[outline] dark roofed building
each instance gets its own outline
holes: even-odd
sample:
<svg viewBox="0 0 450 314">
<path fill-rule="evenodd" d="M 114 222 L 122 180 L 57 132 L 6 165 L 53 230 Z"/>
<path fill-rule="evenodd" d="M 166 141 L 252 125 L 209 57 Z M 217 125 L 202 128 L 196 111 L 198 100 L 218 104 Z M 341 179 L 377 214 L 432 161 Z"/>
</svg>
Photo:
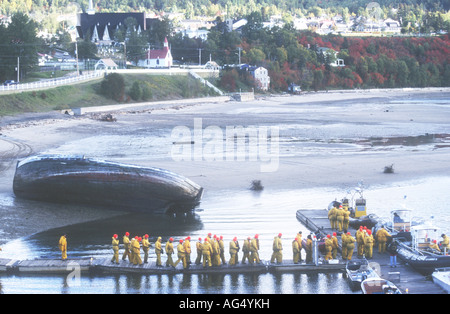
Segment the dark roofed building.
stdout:
<svg viewBox="0 0 450 314">
<path fill-rule="evenodd" d="M 96 42 L 99 41 L 108 41 L 112 40 L 115 32 L 120 26 L 124 25 L 124 21 L 128 18 L 134 18 L 137 22 L 137 27 L 136 31 L 145 30 L 147 29 L 147 20 L 144 13 L 97 13 L 93 14 L 87 13 L 79 13 L 78 16 L 77 28 L 78 36 L 79 37 L 84 39 L 86 35 L 90 35 L 92 41 Z"/>
<path fill-rule="evenodd" d="M 144 31 L 148 29 L 152 29 L 152 25 L 158 19 L 146 18 L 146 13 L 142 12 L 116 13 L 96 13 L 90 0 L 89 7 L 86 13 L 79 13 L 77 17 L 77 34 L 79 38 L 85 39 L 86 36 L 90 36 L 93 42 L 109 42 L 114 40 L 114 34 L 121 26 L 125 25 L 125 20 L 128 18 L 134 18 L 137 22 L 137 27 L 134 31 Z"/>
</svg>

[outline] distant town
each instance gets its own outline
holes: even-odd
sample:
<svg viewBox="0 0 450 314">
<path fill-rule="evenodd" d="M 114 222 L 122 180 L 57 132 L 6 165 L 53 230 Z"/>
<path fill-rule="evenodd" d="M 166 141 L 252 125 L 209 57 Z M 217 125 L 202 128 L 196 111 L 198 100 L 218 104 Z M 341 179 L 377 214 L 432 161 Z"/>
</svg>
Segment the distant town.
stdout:
<svg viewBox="0 0 450 314">
<path fill-rule="evenodd" d="M 38 58 L 36 64 L 20 64 L 20 56 L 0 61 L 10 63 L 9 71 L 4 69 L 0 76 L 9 85 L 20 82 L 27 73 L 39 66 L 40 71 L 54 71 L 58 70 L 83 72 L 105 69 L 141 68 L 145 69 L 181 67 L 198 67 L 225 72 L 215 78 L 215 84 L 230 91 L 235 91 L 240 84 L 248 89 L 298 92 L 304 89 L 415 86 L 442 86 L 450 74 L 450 66 L 447 55 L 442 63 L 441 57 L 425 58 L 427 51 L 436 42 L 420 42 L 417 47 L 412 48 L 408 38 L 422 38 L 426 41 L 433 37 L 440 38 L 448 49 L 448 21 L 433 23 L 441 17 L 434 14 L 421 28 L 419 18 L 413 23 L 395 19 L 389 16 L 397 16 L 395 9 L 390 9 L 389 14 L 384 14 L 376 3 L 357 14 L 344 11 L 330 15 L 324 10 L 311 11 L 307 16 L 295 17 L 280 14 L 267 16 L 263 19 L 261 13 L 254 12 L 242 18 L 231 18 L 225 12 L 211 17 L 203 16 L 187 19 L 185 13 L 109 12 L 99 12 L 91 0 L 84 12 L 77 7 L 72 14 L 63 14 L 57 19 L 62 26 L 54 34 L 40 27 L 36 35 L 45 42 L 36 52 Z M 387 37 L 411 50 L 411 55 L 417 62 L 395 58 L 399 48 L 384 47 Z M 387 69 L 385 57 L 391 62 L 403 62 L 408 69 L 402 70 L 405 65 L 395 63 L 394 70 Z M 11 17 L 2 15 L 1 20 L 7 27 L 11 22 Z M 421 79 L 413 77 L 416 70 L 425 73 Z M 359 43 L 361 37 L 364 42 L 362 48 L 351 43 Z M 18 80 L 11 80 L 12 71 Z M 408 76 L 399 80 L 397 75 Z M 364 50 L 356 54 L 355 48 Z M 438 68 L 430 70 L 431 64 Z M 22 48 L 19 54 L 26 55 Z M 409 57 L 408 52 L 401 57 Z M 17 70 L 23 68 L 22 73 Z"/>
</svg>

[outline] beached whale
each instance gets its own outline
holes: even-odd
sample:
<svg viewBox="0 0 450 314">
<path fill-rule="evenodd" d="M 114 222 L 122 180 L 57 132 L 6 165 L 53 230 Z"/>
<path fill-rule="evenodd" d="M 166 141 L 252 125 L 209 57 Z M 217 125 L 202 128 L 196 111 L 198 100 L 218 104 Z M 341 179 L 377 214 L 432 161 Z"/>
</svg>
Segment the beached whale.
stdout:
<svg viewBox="0 0 450 314">
<path fill-rule="evenodd" d="M 119 209 L 152 213 L 157 212 L 166 212 L 189 211 L 196 207 L 200 202 L 202 196 L 203 188 L 187 178 L 166 170 L 152 167 L 143 167 L 89 158 L 82 156 L 42 155 L 27 158 L 17 163 L 13 186 L 16 197 L 34 200 L 62 203 L 70 203 L 96 205 L 104 206 L 113 209 Z"/>
</svg>

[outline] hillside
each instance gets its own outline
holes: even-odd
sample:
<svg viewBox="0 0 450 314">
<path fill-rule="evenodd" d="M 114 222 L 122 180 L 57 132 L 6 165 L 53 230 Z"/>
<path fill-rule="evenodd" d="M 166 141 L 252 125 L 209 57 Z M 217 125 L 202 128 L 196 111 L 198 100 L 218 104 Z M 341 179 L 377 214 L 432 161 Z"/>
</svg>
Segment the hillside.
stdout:
<svg viewBox="0 0 450 314">
<path fill-rule="evenodd" d="M 37 91 L 24 92 L 12 94 L 0 95 L 0 116 L 12 115 L 25 112 L 41 112 L 91 106 L 96 106 L 117 104 L 118 101 L 106 97 L 100 93 L 100 87 L 102 81 L 97 81 Z M 214 91 L 201 85 L 197 80 L 187 76 L 167 76 L 163 75 L 159 76 L 149 75 L 128 74 L 123 76 L 125 84 L 125 94 L 122 103 L 130 103 L 144 101 L 141 99 L 134 100 L 131 96 L 134 83 L 138 81 L 140 85 L 144 84 L 149 87 L 150 94 L 147 101 L 152 101 L 202 97 L 211 95 L 215 95 Z"/>
</svg>

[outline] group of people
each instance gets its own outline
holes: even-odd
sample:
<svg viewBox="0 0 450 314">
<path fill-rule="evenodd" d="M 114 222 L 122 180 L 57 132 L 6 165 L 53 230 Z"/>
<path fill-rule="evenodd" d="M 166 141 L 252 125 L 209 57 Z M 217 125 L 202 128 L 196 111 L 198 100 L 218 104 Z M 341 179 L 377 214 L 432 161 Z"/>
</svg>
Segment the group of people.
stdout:
<svg viewBox="0 0 450 314">
<path fill-rule="evenodd" d="M 167 258 L 165 264 L 166 267 L 175 267 L 181 262 L 184 269 L 189 268 L 193 261 L 191 257 L 193 251 L 191 245 L 191 236 L 184 239 L 179 239 L 176 247 L 177 259 L 175 262 L 172 256 L 175 252 L 174 239 L 170 236 L 163 249 L 162 238 L 158 237 L 154 245 L 156 257 L 156 267 L 163 267 L 161 256 L 165 252 Z M 199 237 L 195 244 L 196 256 L 194 263 L 206 267 L 218 266 L 227 264 L 225 253 L 226 250 L 223 236 L 217 236 L 210 233 L 203 239 Z M 259 250 L 260 250 L 259 235 L 257 234 L 252 237 L 247 237 L 243 242 L 242 248 L 236 236 L 229 243 L 229 256 L 228 265 L 233 266 L 240 263 L 243 264 L 249 263 L 251 265 L 260 263 Z M 148 262 L 149 250 L 151 245 L 147 234 L 142 237 L 137 236 L 130 239 L 130 234 L 127 232 L 123 235 L 122 242 L 124 250 L 122 257 L 123 262 L 127 260 L 134 265 L 141 265 Z M 306 263 L 312 262 L 312 238 L 309 234 L 306 241 L 307 242 L 303 243 L 302 236 L 301 230 L 292 242 L 293 257 L 296 264 L 302 262 L 301 252 L 302 248 L 306 251 Z M 282 234 L 280 233 L 274 238 L 271 262 L 282 263 L 283 257 Z M 119 239 L 117 233 L 112 236 L 112 247 L 114 253 L 110 263 L 119 263 Z M 144 259 L 141 258 L 141 246 L 144 253 Z M 239 258 L 239 252 L 242 252 L 242 259 Z"/>
<path fill-rule="evenodd" d="M 356 252 L 358 257 L 364 257 L 370 260 L 373 256 L 373 248 L 376 242 L 378 245 L 378 252 L 382 253 L 386 252 L 386 246 L 389 237 L 391 237 L 387 230 L 383 227 L 376 232 L 375 237 L 372 233 L 372 231 L 365 226 L 361 226 L 356 232 L 354 237 L 350 232 L 346 232 L 341 233 L 341 254 L 343 260 L 351 260 L 354 253 L 355 245 L 356 247 Z M 336 259 L 339 245 L 336 231 L 332 235 L 328 234 L 325 240 L 325 252 L 326 250 L 325 260 Z M 391 255 L 391 266 L 396 267 L 396 257 L 395 250 L 392 250 Z"/>
<path fill-rule="evenodd" d="M 371 230 L 362 225 L 356 232 L 355 237 L 349 232 L 341 234 L 341 254 L 343 260 L 351 260 L 356 246 L 356 250 L 358 257 L 364 256 L 370 260 L 373 255 L 373 247 L 377 242 L 379 254 L 386 252 L 386 244 L 390 235 L 383 226 L 376 233 L 374 238 Z M 210 233 L 203 239 L 199 237 L 195 245 L 197 255 L 194 263 L 205 267 L 218 266 L 227 264 L 225 256 L 225 245 L 223 236 L 217 236 Z M 165 267 L 175 267 L 181 262 L 185 270 L 192 263 L 191 256 L 192 252 L 191 243 L 191 236 L 184 239 L 180 239 L 176 247 L 177 255 L 176 261 L 171 257 L 175 253 L 173 237 L 169 238 L 163 249 L 162 238 L 158 237 L 154 245 L 157 267 L 163 267 L 161 255 L 165 252 L 167 256 Z M 125 232 L 122 238 L 123 250 L 122 260 L 127 260 L 134 265 L 141 265 L 148 262 L 151 244 L 149 240 L 149 235 L 130 237 L 130 232 Z M 241 263 L 246 265 L 247 261 L 251 265 L 260 263 L 259 253 L 260 247 L 258 233 L 253 238 L 248 237 L 243 242 L 242 248 L 236 236 L 229 243 L 229 265 L 233 266 L 239 263 L 239 252 L 242 251 Z M 313 263 L 313 241 L 312 234 L 308 235 L 306 240 L 302 240 L 302 232 L 299 231 L 292 242 L 293 263 L 297 264 L 303 262 L 301 253 L 302 249 L 306 252 L 305 263 Z M 325 260 L 336 259 L 339 245 L 337 233 L 327 235 L 324 242 L 325 248 Z M 272 254 L 270 262 L 280 264 L 283 260 L 282 234 L 280 233 L 273 239 Z M 114 253 L 110 263 L 119 263 L 119 236 L 115 233 L 112 238 L 112 248 Z M 67 260 L 67 234 L 60 237 L 58 245 L 62 255 L 62 260 Z M 450 251 L 449 237 L 442 233 L 441 247 Z M 396 254 L 394 248 L 391 252 L 391 267 L 396 267 Z M 441 251 L 435 239 L 430 247 L 436 250 Z M 144 258 L 141 257 L 141 248 L 144 254 Z"/>
</svg>

